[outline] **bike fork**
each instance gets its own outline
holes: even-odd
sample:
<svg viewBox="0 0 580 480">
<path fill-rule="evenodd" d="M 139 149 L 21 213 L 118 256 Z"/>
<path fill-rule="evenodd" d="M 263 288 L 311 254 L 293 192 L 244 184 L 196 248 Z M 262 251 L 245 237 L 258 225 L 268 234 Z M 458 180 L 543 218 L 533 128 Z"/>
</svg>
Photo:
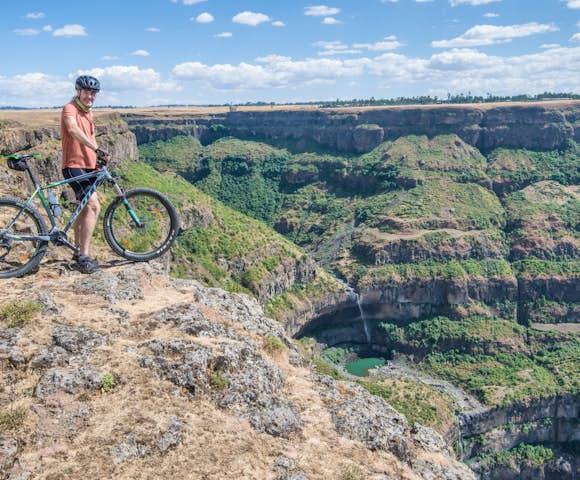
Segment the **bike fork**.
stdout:
<svg viewBox="0 0 580 480">
<path fill-rule="evenodd" d="M 114 184 L 114 188 L 118 195 L 122 198 L 122 202 L 125 207 L 126 208 L 129 215 L 135 223 L 137 227 L 141 228 L 143 225 L 142 223 L 135 212 L 131 207 L 122 190 L 115 182 Z"/>
</svg>

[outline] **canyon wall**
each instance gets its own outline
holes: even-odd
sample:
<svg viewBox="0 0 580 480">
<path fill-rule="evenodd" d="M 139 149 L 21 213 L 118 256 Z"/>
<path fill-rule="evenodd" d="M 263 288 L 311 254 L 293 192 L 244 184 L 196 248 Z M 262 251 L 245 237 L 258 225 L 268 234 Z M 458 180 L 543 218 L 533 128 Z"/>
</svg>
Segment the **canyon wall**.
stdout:
<svg viewBox="0 0 580 480">
<path fill-rule="evenodd" d="M 123 115 L 140 143 L 163 140 L 179 135 L 192 135 L 207 143 L 224 136 L 291 144 L 291 148 L 298 150 L 307 150 L 315 147 L 344 152 L 368 152 L 384 141 L 407 135 L 426 135 L 431 136 L 454 133 L 484 153 L 499 147 L 525 148 L 535 150 L 548 150 L 564 148 L 572 141 L 580 141 L 580 101 L 564 102 L 546 102 L 530 104 L 507 104 L 494 107 L 478 105 L 415 107 L 388 107 L 337 109 L 288 109 L 236 110 L 224 113 L 206 114 L 189 114 L 168 109 L 160 116 L 158 111 L 154 116 L 141 112 L 127 113 Z"/>
</svg>

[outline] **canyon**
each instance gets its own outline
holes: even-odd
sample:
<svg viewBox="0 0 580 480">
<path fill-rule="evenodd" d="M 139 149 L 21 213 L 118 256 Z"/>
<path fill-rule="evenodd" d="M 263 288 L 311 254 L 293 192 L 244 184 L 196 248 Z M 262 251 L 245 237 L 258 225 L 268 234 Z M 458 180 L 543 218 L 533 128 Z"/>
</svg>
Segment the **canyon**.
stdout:
<svg viewBox="0 0 580 480">
<path fill-rule="evenodd" d="M 167 265 L 172 275 L 253 295 L 270 316 L 283 323 L 285 334 L 297 338 L 308 336 L 328 347 L 346 344 L 367 346 L 390 360 L 409 359 L 419 366 L 471 356 L 486 362 L 501 354 L 533 359 L 538 351 L 573 356 L 565 370 L 553 374 L 554 387 L 522 393 L 526 375 L 537 367 L 533 362 L 519 368 L 522 385 L 474 387 L 467 395 L 482 395 L 487 404 L 480 409 L 459 412 L 456 423 L 442 432 L 461 459 L 469 463 L 480 479 L 573 479 L 578 473 L 578 387 L 573 378 L 559 384 L 561 376 L 578 373 L 579 251 L 577 213 L 579 160 L 575 144 L 580 141 L 580 102 L 520 104 L 343 109 L 293 108 L 152 109 L 97 112 L 99 144 L 112 151 L 121 171 L 131 164 L 136 176 L 152 178 L 140 161 L 177 177 L 170 182 L 180 187 L 176 194 L 186 233 Z M 0 113 L 0 154 L 34 150 L 44 155 L 37 168 L 43 180 L 58 178 L 59 136 L 56 112 L 16 114 Z M 502 461 L 492 455 L 523 445 L 549 446 L 554 455 L 539 462 L 517 455 Z M 18 195 L 23 188 L 22 180 L 0 167 L 4 195 Z M 185 194 L 184 178 L 210 196 Z M 237 185 L 236 198 L 215 187 L 219 182 L 231 189 L 230 177 Z M 167 158 L 156 158 L 147 149 L 150 144 L 170 153 Z M 446 378 L 469 388 L 459 369 Z M 254 219 L 231 213 L 213 198 L 242 211 Z M 430 336 L 429 325 L 440 325 L 448 335 Z M 255 204 L 248 200 L 257 185 L 265 185 Z M 272 200 L 274 216 L 266 218 L 261 207 Z M 212 244 L 202 254 L 202 243 Z M 244 163 L 244 171 L 231 170 Z"/>
</svg>

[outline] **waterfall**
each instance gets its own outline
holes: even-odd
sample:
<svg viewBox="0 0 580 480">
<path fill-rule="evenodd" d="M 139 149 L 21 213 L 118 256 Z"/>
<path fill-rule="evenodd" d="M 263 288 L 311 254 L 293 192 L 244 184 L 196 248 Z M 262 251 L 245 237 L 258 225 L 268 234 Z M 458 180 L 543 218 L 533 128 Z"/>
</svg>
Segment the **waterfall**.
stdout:
<svg viewBox="0 0 580 480">
<path fill-rule="evenodd" d="M 362 303 L 362 298 L 360 294 L 356 293 L 356 297 L 357 305 L 359 310 L 362 323 L 367 343 L 370 347 L 371 343 L 371 339 L 372 341 L 370 329 L 363 310 Z"/>
<path fill-rule="evenodd" d="M 349 285 L 345 282 L 339 278 L 335 276 L 338 282 L 342 284 L 350 297 L 355 299 L 360 315 L 361 320 L 367 344 L 370 346 L 372 339 L 371 335 L 371 331 L 364 313 L 362 303 L 362 299 L 360 294 L 354 290 L 354 288 Z"/>
</svg>

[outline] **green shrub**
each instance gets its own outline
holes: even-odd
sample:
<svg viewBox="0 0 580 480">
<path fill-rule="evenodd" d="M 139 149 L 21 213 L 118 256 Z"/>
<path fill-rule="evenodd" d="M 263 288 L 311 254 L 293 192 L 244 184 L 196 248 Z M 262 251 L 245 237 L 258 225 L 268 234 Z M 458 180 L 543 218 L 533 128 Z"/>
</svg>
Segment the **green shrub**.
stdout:
<svg viewBox="0 0 580 480">
<path fill-rule="evenodd" d="M 24 302 L 15 302 L 6 304 L 0 307 L 0 322 L 4 323 L 9 328 L 17 328 L 21 327 L 26 323 L 31 320 L 41 311 L 42 307 L 38 302 L 30 301 L 26 301 Z"/>
<path fill-rule="evenodd" d="M 101 392 L 103 393 L 107 393 L 113 390 L 116 385 L 116 381 L 114 376 L 112 373 L 108 372 L 106 373 L 105 373 L 101 379 Z"/>
<path fill-rule="evenodd" d="M 26 409 L 22 408 L 18 408 L 14 409 L 8 409 L 0 412 L 0 432 L 15 432 L 20 430 L 24 424 L 27 413 Z"/>
<path fill-rule="evenodd" d="M 215 370 L 211 375 L 209 381 L 211 389 L 217 391 L 222 390 L 228 387 L 230 383 L 224 372 L 220 370 Z"/>
<path fill-rule="evenodd" d="M 315 356 L 313 359 L 314 368 L 317 373 L 329 376 L 336 380 L 341 380 L 345 378 L 343 376 L 335 366 L 319 357 L 320 356 Z"/>
<path fill-rule="evenodd" d="M 276 355 L 286 349 L 285 344 L 279 338 L 272 334 L 267 334 L 263 340 L 262 346 L 265 352 L 270 355 Z"/>
</svg>

